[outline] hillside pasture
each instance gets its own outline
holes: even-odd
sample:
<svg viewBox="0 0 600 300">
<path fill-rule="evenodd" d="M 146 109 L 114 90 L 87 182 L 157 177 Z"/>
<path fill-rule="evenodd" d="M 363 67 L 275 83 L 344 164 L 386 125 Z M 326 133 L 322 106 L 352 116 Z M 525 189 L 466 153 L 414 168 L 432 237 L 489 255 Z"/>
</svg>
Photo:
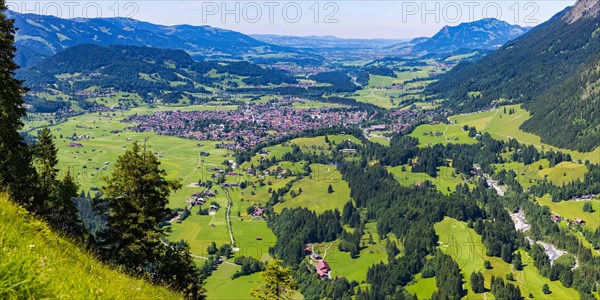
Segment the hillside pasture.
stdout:
<svg viewBox="0 0 600 300">
<path fill-rule="evenodd" d="M 526 296 L 530 293 L 537 299 L 545 299 L 547 296 L 542 293 L 542 285 L 548 284 L 552 293 L 552 298 L 557 299 L 575 299 L 579 297 L 578 293 L 574 289 L 564 287 L 560 281 L 551 281 L 540 274 L 533 264 L 533 259 L 524 251 L 520 249 L 524 267 L 522 271 L 513 270 L 513 265 L 505 263 L 501 258 L 487 256 L 480 236 L 472 229 L 467 227 L 466 223 L 453 219 L 447 218 L 443 221 L 435 224 L 434 226 L 440 240 L 440 249 L 445 253 L 451 256 L 458 264 L 464 277 L 464 281 L 468 291 L 467 299 L 486 299 L 493 295 L 489 292 L 482 294 L 475 294 L 471 289 L 469 279 L 472 272 L 480 272 L 484 275 L 486 288 L 489 289 L 490 285 L 491 276 L 502 277 L 511 272 L 515 275 L 516 282 L 512 282 L 521 289 L 521 295 Z M 489 260 L 493 268 L 489 270 L 483 267 L 484 260 Z"/>
<path fill-rule="evenodd" d="M 274 207 L 275 211 L 279 213 L 285 208 L 300 207 L 305 207 L 317 213 L 322 213 L 327 210 L 337 209 L 341 211 L 343 207 L 350 199 L 350 190 L 347 182 L 342 179 L 342 175 L 334 165 L 311 164 L 311 174 L 294 183 L 290 192 L 284 195 L 284 202 L 276 204 Z M 301 189 L 303 191 L 295 197 L 290 196 L 292 190 L 297 192 Z M 328 186 L 331 185 L 333 189 L 333 193 L 328 193 Z"/>
<path fill-rule="evenodd" d="M 588 160 L 593 163 L 600 163 L 600 147 L 590 152 L 584 153 L 571 150 L 558 148 L 541 142 L 541 138 L 534 134 L 522 131 L 520 127 L 526 120 L 530 118 L 530 113 L 518 105 L 501 106 L 495 110 L 465 115 L 458 115 L 449 118 L 451 122 L 461 126 L 466 125 L 475 127 L 480 131 L 490 133 L 491 136 L 498 139 L 507 140 L 513 137 L 522 143 L 534 145 L 540 149 L 560 151 L 564 153 L 569 153 L 572 157 L 574 161 L 580 159 L 583 161 Z M 509 114 L 510 109 L 514 110 L 514 114 Z M 503 113 L 506 108 L 507 113 Z"/>
</svg>

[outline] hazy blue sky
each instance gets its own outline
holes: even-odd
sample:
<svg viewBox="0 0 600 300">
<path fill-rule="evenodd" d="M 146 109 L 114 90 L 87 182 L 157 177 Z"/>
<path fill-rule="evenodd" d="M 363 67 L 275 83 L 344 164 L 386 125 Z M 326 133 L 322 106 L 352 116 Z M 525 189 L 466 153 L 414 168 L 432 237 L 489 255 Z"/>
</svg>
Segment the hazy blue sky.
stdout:
<svg viewBox="0 0 600 300">
<path fill-rule="evenodd" d="M 349 38 L 391 38 L 398 39 L 432 35 L 445 25 L 454 25 L 487 17 L 493 17 L 530 27 L 545 21 L 558 12 L 576 1 L 552 1 L 430 1 L 357 1 L 353 0 L 335 1 L 163 1 L 156 0 L 146 1 L 105 1 L 93 2 L 7 1 L 9 8 L 22 12 L 58 15 L 62 17 L 104 17 L 123 16 L 166 25 L 180 24 L 207 25 L 239 31 L 248 34 L 254 33 L 288 35 L 332 35 Z"/>
</svg>

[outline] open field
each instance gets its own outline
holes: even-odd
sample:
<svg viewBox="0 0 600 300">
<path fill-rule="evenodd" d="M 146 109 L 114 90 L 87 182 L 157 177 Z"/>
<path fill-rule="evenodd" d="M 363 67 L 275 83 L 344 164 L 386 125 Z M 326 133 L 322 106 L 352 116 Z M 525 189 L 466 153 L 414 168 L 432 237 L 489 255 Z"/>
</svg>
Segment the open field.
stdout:
<svg viewBox="0 0 600 300">
<path fill-rule="evenodd" d="M 355 280 L 360 284 L 365 283 L 367 270 L 371 266 L 383 262 L 387 263 L 387 255 L 385 247 L 386 243 L 386 239 L 380 240 L 376 231 L 376 223 L 366 223 L 364 231 L 363 240 L 365 247 L 361 250 L 358 258 L 354 259 L 351 258 L 349 252 L 342 252 L 338 250 L 338 241 L 328 243 L 324 243 L 314 246 L 317 252 L 322 255 L 324 259 L 328 262 L 331 268 L 331 274 L 332 278 L 339 276 L 344 277 L 350 281 Z M 368 245 L 369 237 L 369 233 L 372 234 L 374 245 Z M 395 240 L 393 234 L 388 238 Z M 324 249 L 327 249 L 326 255 Z"/>
<path fill-rule="evenodd" d="M 206 280 L 205 287 L 207 291 L 206 295 L 208 299 L 256 299 L 250 296 L 251 289 L 262 284 L 263 283 L 259 272 L 251 275 L 238 277 L 234 280 L 231 280 L 231 276 L 242 267 L 229 264 L 221 264 L 217 270 L 213 272 L 212 276 Z M 292 297 L 292 299 L 303 299 L 303 296 L 297 292 Z"/>
<path fill-rule="evenodd" d="M 217 196 L 209 198 L 207 202 L 203 207 L 209 206 L 211 202 L 215 201 L 220 205 L 220 209 L 213 215 L 203 216 L 197 215 L 199 208 L 197 207 L 192 208 L 190 216 L 180 224 L 176 223 L 171 225 L 172 233 L 168 236 L 171 241 L 185 240 L 189 243 L 191 253 L 200 256 L 208 256 L 206 249 L 213 240 L 219 245 L 230 242 L 229 234 L 227 229 L 226 214 L 227 200 L 223 191 L 219 187 Z"/>
<path fill-rule="evenodd" d="M 575 161 L 579 159 L 583 161 L 588 160 L 594 163 L 600 163 L 600 147 L 590 152 L 586 153 L 554 147 L 550 145 L 542 143 L 540 137 L 531 133 L 524 132 L 519 128 L 531 115 L 519 105 L 511 105 L 498 108 L 495 110 L 471 114 L 454 116 L 449 118 L 452 123 L 456 122 L 460 126 L 465 125 L 474 126 L 480 131 L 490 133 L 494 138 L 507 140 L 511 137 L 516 139 L 525 144 L 532 144 L 539 148 L 543 148 L 547 150 L 551 149 L 565 153 L 569 153 Z M 511 115 L 504 113 L 504 107 L 507 111 L 514 108 L 515 113 Z"/>
<path fill-rule="evenodd" d="M 420 146 L 423 147 L 430 145 L 441 144 L 446 145 L 451 143 L 454 144 L 474 144 L 478 142 L 475 139 L 468 136 L 468 131 L 463 131 L 462 126 L 442 124 L 433 125 L 425 124 L 418 127 L 409 135 L 419 139 Z"/>
<path fill-rule="evenodd" d="M 540 171 L 537 173 L 542 177 L 547 176 L 548 180 L 552 181 L 555 185 L 560 186 L 569 182 L 577 180 L 583 180 L 586 172 L 588 171 L 586 166 L 583 164 L 579 164 L 572 162 L 561 162 L 561 163 L 552 168 L 548 168 Z"/>
<path fill-rule="evenodd" d="M 416 294 L 419 299 L 429 299 L 432 295 L 433 292 L 437 290 L 435 279 L 435 277 L 427 278 L 422 278 L 420 273 L 415 276 L 415 279 L 413 283 L 407 286 L 406 285 L 406 290 L 412 294 Z"/>
<path fill-rule="evenodd" d="M 403 186 L 413 186 L 417 183 L 421 183 L 427 180 L 431 181 L 439 191 L 447 195 L 456 190 L 456 185 L 465 183 L 463 174 L 455 175 L 455 168 L 445 167 L 439 167 L 438 176 L 434 178 L 425 173 L 415 173 L 411 172 L 411 167 L 405 165 L 405 171 L 401 171 L 403 166 L 390 167 L 388 170 Z M 473 187 L 472 183 L 467 183 L 469 187 Z"/>
<path fill-rule="evenodd" d="M 87 114 L 71 118 L 66 122 L 50 127 L 55 138 L 55 142 L 58 149 L 59 168 L 64 172 L 70 170 L 82 189 L 86 191 L 93 189 L 101 188 L 104 183 L 103 178 L 110 175 L 118 156 L 123 154 L 128 147 L 135 141 L 143 145 L 146 140 L 146 148 L 155 153 L 159 158 L 169 178 L 181 180 L 183 187 L 172 195 L 170 201 L 171 206 L 182 207 L 188 196 L 199 189 L 186 187 L 191 183 L 196 182 L 202 177 L 206 177 L 210 175 L 206 170 L 210 167 L 219 166 L 230 152 L 224 149 L 216 149 L 217 142 L 188 140 L 175 137 L 159 136 L 151 132 L 140 133 L 129 131 L 121 131 L 130 124 L 120 122 L 124 117 L 133 112 L 129 111 L 123 114 L 114 116 L 110 115 Z M 68 147 L 73 142 L 68 138 L 74 135 L 88 137 L 77 141 L 83 147 Z M 197 155 L 202 151 L 210 153 L 209 157 L 201 157 Z"/>
<path fill-rule="evenodd" d="M 290 143 L 295 144 L 304 150 L 305 149 L 315 150 L 319 149 L 322 150 L 326 150 L 330 149 L 330 145 L 325 141 L 325 136 L 316 136 L 318 137 L 302 138 L 297 138 L 290 141 Z M 327 137 L 330 143 L 334 144 L 338 144 L 346 140 L 352 140 L 354 143 L 361 144 L 363 143 L 355 137 L 351 135 L 328 135 Z"/>
<path fill-rule="evenodd" d="M 390 144 L 390 139 L 385 137 L 380 137 L 376 136 L 374 137 L 369 137 L 368 139 L 373 142 L 379 143 L 385 146 L 389 146 Z"/>
<path fill-rule="evenodd" d="M 235 255 L 256 257 L 257 259 L 266 260 L 270 259 L 268 249 L 276 243 L 276 237 L 268 227 L 266 221 L 257 219 L 249 221 L 232 216 L 231 215 L 232 228 L 236 245 L 241 250 Z"/>
<path fill-rule="evenodd" d="M 485 247 L 481 241 L 481 237 L 474 230 L 467 227 L 466 223 L 458 221 L 454 219 L 447 218 L 443 221 L 435 224 L 435 229 L 440 238 L 440 249 L 445 253 L 451 256 L 458 264 L 461 269 L 467 287 L 469 292 L 467 296 L 468 299 L 484 299 L 493 297 L 490 292 L 485 292 L 486 295 L 473 293 L 470 287 L 469 277 L 472 272 L 482 272 L 485 279 L 485 285 L 489 290 L 491 276 L 503 277 L 510 272 L 514 272 L 516 282 L 514 282 L 521 290 L 522 295 L 526 297 L 530 293 L 537 299 L 544 299 L 549 297 L 543 294 L 542 289 L 543 284 L 548 284 L 552 292 L 551 297 L 554 299 L 575 299 L 579 297 L 578 293 L 572 288 L 566 288 L 558 281 L 551 281 L 540 274 L 533 264 L 533 259 L 524 251 L 520 250 L 523 259 L 524 267 L 522 271 L 513 270 L 512 265 L 505 263 L 502 259 L 485 255 Z M 483 264 L 484 260 L 489 260 L 493 268 L 490 270 L 484 269 Z"/>
<path fill-rule="evenodd" d="M 284 145 L 278 145 L 266 147 L 263 149 L 269 152 L 269 154 L 257 154 L 248 162 L 244 162 L 241 166 L 242 170 L 249 168 L 253 165 L 255 166 L 259 165 L 262 158 L 269 159 L 274 157 L 277 159 L 281 159 L 281 156 L 286 153 L 292 152 L 293 148 L 286 143 Z"/>
<path fill-rule="evenodd" d="M 259 273 L 246 276 L 241 276 L 232 281 L 231 276 L 238 270 L 242 268 L 239 266 L 228 264 L 221 264 L 205 282 L 205 287 L 207 292 L 206 295 L 208 299 L 252 299 L 250 293 L 253 287 L 263 284 Z"/>
<path fill-rule="evenodd" d="M 350 190 L 348 184 L 342 178 L 341 174 L 336 167 L 331 165 L 311 164 L 311 174 L 294 183 L 291 190 L 297 192 L 302 188 L 302 193 L 293 198 L 288 192 L 284 197 L 285 201 L 274 206 L 275 211 L 279 213 L 285 208 L 298 207 L 305 207 L 317 213 L 322 213 L 327 210 L 337 209 L 341 211 L 343 207 L 350 199 Z M 330 184 L 333 188 L 333 193 L 329 194 L 327 191 Z"/>
<path fill-rule="evenodd" d="M 586 221 L 586 226 L 582 227 L 588 230 L 595 230 L 600 224 L 600 200 L 597 199 L 588 201 L 570 201 L 552 202 L 550 194 L 537 199 L 538 203 L 549 207 L 551 211 L 562 216 L 563 217 L 572 220 L 576 218 L 580 218 Z M 593 213 L 583 212 L 583 204 L 590 201 L 594 210 Z"/>
</svg>

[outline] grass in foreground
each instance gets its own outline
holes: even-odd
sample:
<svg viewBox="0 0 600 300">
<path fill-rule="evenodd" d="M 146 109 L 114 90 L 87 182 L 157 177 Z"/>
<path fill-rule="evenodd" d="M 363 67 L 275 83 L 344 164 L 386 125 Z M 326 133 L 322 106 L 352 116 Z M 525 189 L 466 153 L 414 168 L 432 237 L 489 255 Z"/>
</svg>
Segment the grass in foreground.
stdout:
<svg viewBox="0 0 600 300">
<path fill-rule="evenodd" d="M 0 299 L 37 299 L 41 298 L 104 299 L 133 299 L 148 298 L 172 299 L 183 298 L 180 294 L 173 293 L 164 288 L 154 286 L 142 280 L 129 277 L 99 262 L 91 255 L 79 249 L 76 245 L 50 230 L 47 224 L 31 217 L 25 210 L 10 202 L 5 195 L 0 195 L 0 249 Z"/>
</svg>

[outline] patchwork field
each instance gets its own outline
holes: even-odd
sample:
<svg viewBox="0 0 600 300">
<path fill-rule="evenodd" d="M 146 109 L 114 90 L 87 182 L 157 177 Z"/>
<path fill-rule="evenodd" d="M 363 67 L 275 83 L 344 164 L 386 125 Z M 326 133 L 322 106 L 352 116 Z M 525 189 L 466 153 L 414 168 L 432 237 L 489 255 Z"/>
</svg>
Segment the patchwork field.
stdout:
<svg viewBox="0 0 600 300">
<path fill-rule="evenodd" d="M 79 184 L 81 189 L 85 191 L 100 189 L 104 183 L 103 177 L 110 176 L 114 164 L 119 156 L 136 141 L 142 145 L 146 144 L 147 149 L 155 153 L 159 158 L 169 178 L 181 180 L 183 187 L 171 196 L 170 203 L 172 207 L 183 207 L 187 198 L 199 189 L 187 187 L 189 184 L 197 182 L 201 178 L 209 177 L 208 168 L 220 165 L 231 152 L 224 149 L 216 149 L 217 142 L 207 141 L 196 141 L 174 137 L 156 135 L 152 132 L 140 133 L 123 130 L 131 124 L 120 122 L 123 118 L 139 110 L 134 110 L 112 115 L 87 114 L 71 118 L 66 122 L 50 127 L 58 150 L 59 167 L 62 174 L 69 169 Z M 74 141 L 67 139 L 75 135 L 85 137 L 75 142 L 81 143 L 82 147 L 68 147 Z M 195 109 L 214 109 L 214 106 L 196 106 Z M 201 151 L 210 153 L 210 156 L 198 156 Z M 167 109 L 161 107 L 156 110 Z"/>
<path fill-rule="evenodd" d="M 480 131 L 490 133 L 494 138 L 507 140 L 512 137 L 523 143 L 535 145 L 539 148 L 550 149 L 570 154 L 574 160 L 580 159 L 583 161 L 588 160 L 593 163 L 600 163 L 600 147 L 588 153 L 583 153 L 565 149 L 561 149 L 541 142 L 541 138 L 536 135 L 522 131 L 519 127 L 528 119 L 530 118 L 530 114 L 519 105 L 502 106 L 495 110 L 465 115 L 454 116 L 449 118 L 451 122 L 460 125 L 467 125 L 476 127 Z M 515 113 L 511 115 L 504 112 L 505 107 L 507 111 L 514 109 Z"/>
<path fill-rule="evenodd" d="M 209 206 L 211 202 L 215 201 L 220 205 L 220 209 L 213 215 L 204 215 L 202 216 L 197 214 L 199 207 L 192 208 L 190 216 L 181 223 L 173 223 L 171 227 L 172 232 L 169 236 L 170 241 L 175 241 L 184 240 L 189 243 L 192 254 L 200 256 L 208 256 L 206 249 L 213 240 L 219 245 L 226 243 L 230 243 L 230 239 L 227 227 L 226 216 L 227 200 L 222 189 L 218 188 L 216 197 L 208 198 L 207 203 L 203 205 L 203 209 Z"/>
<path fill-rule="evenodd" d="M 503 279 L 508 272 L 513 272 L 516 280 L 515 284 L 521 289 L 522 295 L 526 297 L 530 293 L 537 299 L 544 299 L 548 297 L 542 293 L 542 288 L 543 284 L 548 284 L 552 293 L 552 299 L 575 299 L 579 297 L 578 293 L 572 288 L 566 288 L 558 281 L 551 281 L 540 274 L 533 264 L 533 259 L 524 251 L 520 250 L 524 266 L 522 271 L 513 270 L 512 265 L 505 263 L 502 259 L 485 255 L 485 247 L 481 241 L 481 237 L 474 230 L 467 227 L 466 223 L 458 221 L 454 219 L 447 218 L 443 221 L 435 224 L 435 229 L 440 239 L 440 249 L 445 253 L 451 256 L 458 264 L 461 269 L 468 292 L 467 299 L 487 299 L 494 296 L 489 292 L 482 294 L 476 294 L 472 292 L 469 281 L 469 277 L 472 272 L 482 272 L 485 279 L 485 285 L 489 290 L 491 276 L 502 277 Z M 493 269 L 488 270 L 483 267 L 484 260 L 490 260 Z"/>
</svg>

